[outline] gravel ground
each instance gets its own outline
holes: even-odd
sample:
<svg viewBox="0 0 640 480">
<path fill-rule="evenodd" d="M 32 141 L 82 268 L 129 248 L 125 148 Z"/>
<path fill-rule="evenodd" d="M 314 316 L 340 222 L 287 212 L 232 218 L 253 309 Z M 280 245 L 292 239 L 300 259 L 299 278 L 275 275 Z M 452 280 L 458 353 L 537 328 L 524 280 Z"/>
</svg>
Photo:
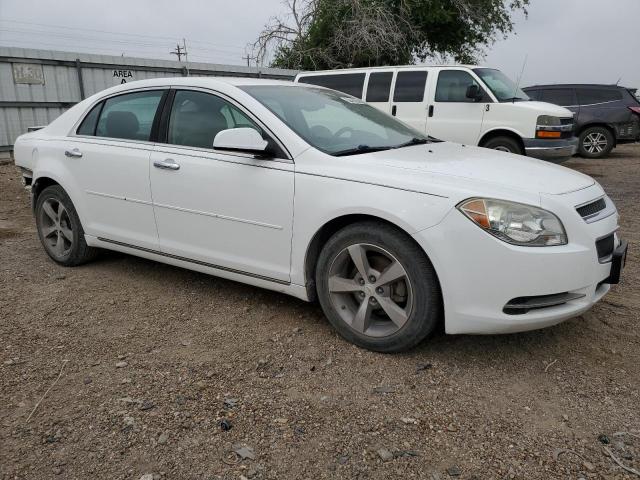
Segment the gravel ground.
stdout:
<svg viewBox="0 0 640 480">
<path fill-rule="evenodd" d="M 336 337 L 317 306 L 279 294 L 121 254 L 104 253 L 96 262 L 68 270 L 51 263 L 38 242 L 26 192 L 13 165 L 0 166 L 0 478 L 209 479 L 319 479 L 323 478 L 516 479 L 639 478 L 617 466 L 604 447 L 626 466 L 640 471 L 640 338 L 637 328 L 640 317 L 640 216 L 635 209 L 640 201 L 640 145 L 618 147 L 609 159 L 594 162 L 576 158 L 565 165 L 590 174 L 602 183 L 621 210 L 621 234 L 631 242 L 628 263 L 622 283 L 590 312 L 550 329 L 508 336 L 437 336 L 408 354 L 384 355 L 361 350 Z"/>
</svg>

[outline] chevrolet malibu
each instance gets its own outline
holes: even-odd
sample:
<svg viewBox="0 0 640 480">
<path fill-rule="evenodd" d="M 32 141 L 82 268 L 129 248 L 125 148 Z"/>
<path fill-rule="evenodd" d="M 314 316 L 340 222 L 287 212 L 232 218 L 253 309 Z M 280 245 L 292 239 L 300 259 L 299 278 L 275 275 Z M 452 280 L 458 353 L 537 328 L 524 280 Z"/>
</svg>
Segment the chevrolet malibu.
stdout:
<svg viewBox="0 0 640 480">
<path fill-rule="evenodd" d="M 431 139 L 354 97 L 320 87 L 266 80 L 217 78 L 173 78 L 134 82 L 103 91 L 77 104 L 45 128 L 22 136 L 15 143 L 15 160 L 31 190 L 38 235 L 47 254 L 63 267 L 87 263 L 100 248 L 115 250 L 289 294 L 309 302 L 317 299 L 330 322 L 344 338 L 362 347 L 383 352 L 403 351 L 420 343 L 443 321 L 446 333 L 490 334 L 523 331 L 553 325 L 591 308 L 619 279 L 628 244 L 617 237 L 618 215 L 613 203 L 594 179 L 569 169 L 529 158 Z"/>
</svg>

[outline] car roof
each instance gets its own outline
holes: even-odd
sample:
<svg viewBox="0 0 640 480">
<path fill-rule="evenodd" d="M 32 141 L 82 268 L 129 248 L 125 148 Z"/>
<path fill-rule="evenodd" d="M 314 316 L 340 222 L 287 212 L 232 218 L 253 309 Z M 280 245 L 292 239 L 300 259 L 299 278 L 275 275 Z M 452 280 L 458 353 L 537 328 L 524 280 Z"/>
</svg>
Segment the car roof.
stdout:
<svg viewBox="0 0 640 480">
<path fill-rule="evenodd" d="M 446 68 L 459 67 L 472 69 L 475 68 L 493 68 L 484 66 L 467 64 L 438 64 L 434 65 L 430 64 L 416 64 L 412 65 L 392 65 L 386 66 L 364 67 L 351 68 L 328 70 L 306 71 L 301 72 L 297 75 L 310 75 L 334 73 L 364 72 L 373 70 L 400 69 L 406 69 L 408 70 L 418 68 Z"/>
<path fill-rule="evenodd" d="M 538 88 L 601 88 L 620 89 L 620 88 L 629 90 L 628 88 L 620 85 L 610 84 L 543 84 L 539 85 L 534 85 L 522 88 L 524 90 Z"/>
<path fill-rule="evenodd" d="M 287 80 L 261 79 L 262 78 L 239 77 L 215 76 L 190 76 L 186 77 L 169 77 L 139 80 L 130 82 L 111 88 L 112 92 L 151 87 L 174 86 L 184 86 L 210 88 L 218 88 L 222 86 L 234 86 L 238 87 L 252 85 L 273 85 L 302 86 Z"/>
</svg>

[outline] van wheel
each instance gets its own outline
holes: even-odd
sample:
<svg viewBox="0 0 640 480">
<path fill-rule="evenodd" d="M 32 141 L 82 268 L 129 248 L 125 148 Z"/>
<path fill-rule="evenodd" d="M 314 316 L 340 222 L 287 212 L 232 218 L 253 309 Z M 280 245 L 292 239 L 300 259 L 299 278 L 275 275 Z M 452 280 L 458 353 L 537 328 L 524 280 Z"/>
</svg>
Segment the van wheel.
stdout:
<svg viewBox="0 0 640 480">
<path fill-rule="evenodd" d="M 57 263 L 64 266 L 76 266 L 84 263 L 94 258 L 96 253 L 96 249 L 89 247 L 86 243 L 84 236 L 84 231 L 74 206 L 69 197 L 62 187 L 58 185 L 53 185 L 44 189 L 39 195 L 37 199 L 35 211 L 37 231 L 41 242 L 47 254 Z"/>
<path fill-rule="evenodd" d="M 510 137 L 504 136 L 499 136 L 490 139 L 482 144 L 482 147 L 515 154 L 522 155 L 524 154 L 523 150 L 519 143 L 514 139 Z"/>
<path fill-rule="evenodd" d="M 421 248 L 403 233 L 390 226 L 375 222 L 364 222 L 348 226 L 333 235 L 324 246 L 319 257 L 316 272 L 316 282 L 319 300 L 325 314 L 338 333 L 347 340 L 363 348 L 381 352 L 400 352 L 416 346 L 434 330 L 442 315 L 440 287 L 433 267 Z"/>
<path fill-rule="evenodd" d="M 609 154 L 613 147 L 614 141 L 613 136 L 609 130 L 603 127 L 590 127 L 581 132 L 579 139 L 579 152 L 582 157 L 589 158 L 601 158 Z"/>
</svg>

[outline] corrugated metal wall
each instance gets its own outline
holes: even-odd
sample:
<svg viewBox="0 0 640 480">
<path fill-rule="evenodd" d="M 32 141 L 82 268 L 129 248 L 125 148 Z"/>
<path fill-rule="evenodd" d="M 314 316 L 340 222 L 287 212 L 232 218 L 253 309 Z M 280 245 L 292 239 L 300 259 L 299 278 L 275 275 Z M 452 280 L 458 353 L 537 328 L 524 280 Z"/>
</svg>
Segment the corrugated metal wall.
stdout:
<svg viewBox="0 0 640 480">
<path fill-rule="evenodd" d="M 125 82 L 143 79 L 187 75 L 186 64 L 172 61 L 53 51 L 0 47 L 0 150 L 10 149 L 16 137 L 26 132 L 28 127 L 48 124 L 65 110 L 82 99 L 109 87 Z M 288 70 L 189 62 L 189 74 L 200 76 L 234 76 L 293 79 L 297 71 Z"/>
</svg>

